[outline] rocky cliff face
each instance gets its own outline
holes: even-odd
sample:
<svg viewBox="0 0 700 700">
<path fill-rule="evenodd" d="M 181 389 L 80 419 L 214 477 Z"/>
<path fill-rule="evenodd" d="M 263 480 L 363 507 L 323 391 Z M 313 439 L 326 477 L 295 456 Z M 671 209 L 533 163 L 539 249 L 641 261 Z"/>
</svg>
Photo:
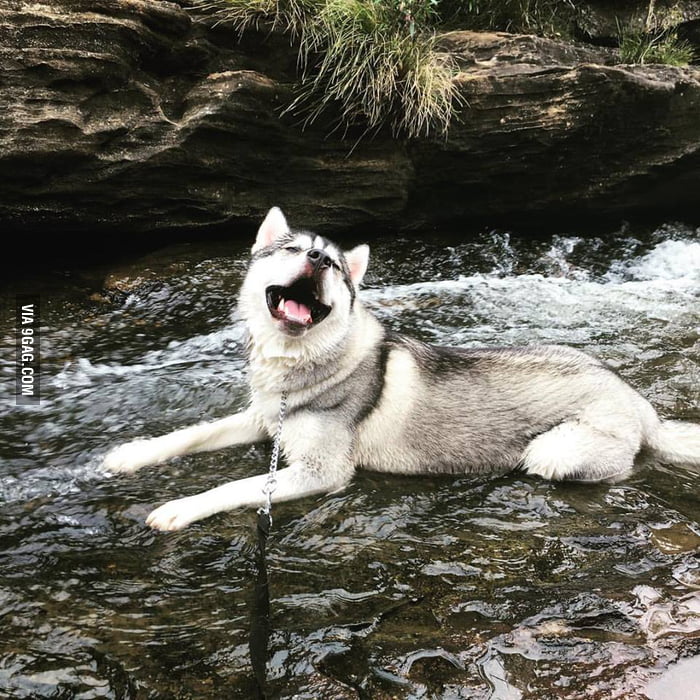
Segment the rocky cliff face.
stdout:
<svg viewBox="0 0 700 700">
<path fill-rule="evenodd" d="M 464 103 L 447 139 L 401 142 L 379 135 L 357 141 L 354 135 L 330 134 L 321 123 L 305 127 L 281 113 L 290 100 L 295 76 L 295 51 L 282 36 L 250 33 L 240 44 L 231 29 L 211 26 L 177 3 L 132 0 L 55 0 L 33 3 L 5 0 L 0 5 L 0 210 L 0 221 L 22 227 L 63 225 L 76 230 L 137 232 L 252 222 L 274 203 L 284 207 L 293 222 L 332 229 L 429 224 L 465 216 L 517 225 L 518 217 L 592 214 L 622 216 L 650 207 L 695 207 L 700 181 L 700 69 L 612 65 L 611 50 L 586 48 L 527 36 L 462 32 L 445 35 L 442 40 L 458 55 L 461 68 L 457 80 Z"/>
</svg>

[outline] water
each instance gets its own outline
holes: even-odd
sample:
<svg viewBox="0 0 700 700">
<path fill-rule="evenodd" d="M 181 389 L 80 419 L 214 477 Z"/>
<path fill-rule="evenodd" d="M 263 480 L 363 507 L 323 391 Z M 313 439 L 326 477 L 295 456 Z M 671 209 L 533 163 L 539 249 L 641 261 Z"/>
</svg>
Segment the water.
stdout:
<svg viewBox="0 0 700 700">
<path fill-rule="evenodd" d="M 242 326 L 231 306 L 245 266 L 245 247 L 219 243 L 174 247 L 118 267 L 38 275 L 25 285 L 43 294 L 42 406 L 18 408 L 10 396 L 14 380 L 12 314 L 14 289 L 2 292 L 3 401 L 0 411 L 0 698 L 246 698 L 254 696 L 247 646 L 255 542 L 252 512 L 224 513 L 173 534 L 154 533 L 143 522 L 154 505 L 265 469 L 269 446 L 242 447 L 184 458 L 122 478 L 100 470 L 101 456 L 116 443 L 227 415 L 246 403 Z M 342 493 L 279 505 L 269 552 L 273 630 L 269 676 L 273 696 L 305 698 L 639 698 L 650 681 L 666 688 L 678 662 L 700 653 L 700 476 L 691 470 L 650 462 L 624 483 L 613 485 L 553 484 L 515 474 L 489 478 L 409 478 L 363 473 Z M 499 233 L 481 234 L 464 243 L 459 235 L 376 242 L 364 295 L 367 304 L 393 329 L 435 342 L 465 345 L 557 342 L 588 349 L 607 361 L 665 415 L 700 421 L 700 234 L 678 223 L 654 231 L 624 230 L 604 238 L 559 236 L 525 240 Z"/>
</svg>

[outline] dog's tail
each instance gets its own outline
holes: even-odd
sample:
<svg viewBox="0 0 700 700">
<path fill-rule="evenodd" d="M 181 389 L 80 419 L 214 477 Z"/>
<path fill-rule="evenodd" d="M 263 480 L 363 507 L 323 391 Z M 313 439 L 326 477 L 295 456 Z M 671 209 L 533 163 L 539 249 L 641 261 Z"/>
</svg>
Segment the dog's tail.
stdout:
<svg viewBox="0 0 700 700">
<path fill-rule="evenodd" d="M 700 424 L 671 420 L 661 420 L 658 426 L 658 430 L 647 440 L 647 444 L 657 455 L 661 460 L 676 464 L 689 465 L 700 467 Z"/>
</svg>

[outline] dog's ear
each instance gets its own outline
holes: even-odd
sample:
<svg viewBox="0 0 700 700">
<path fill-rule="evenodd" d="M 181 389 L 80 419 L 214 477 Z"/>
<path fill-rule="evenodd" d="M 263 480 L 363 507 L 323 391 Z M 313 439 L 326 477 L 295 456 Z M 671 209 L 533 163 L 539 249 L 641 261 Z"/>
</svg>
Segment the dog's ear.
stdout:
<svg viewBox="0 0 700 700">
<path fill-rule="evenodd" d="M 252 249 L 253 253 L 271 245 L 280 237 L 290 232 L 287 222 L 281 210 L 277 207 L 273 207 L 269 211 L 261 225 L 257 233 L 256 239 Z"/>
<path fill-rule="evenodd" d="M 366 272 L 368 266 L 370 249 L 368 245 L 362 244 L 345 253 L 345 257 L 349 270 L 351 280 L 355 286 L 359 286 Z"/>
</svg>

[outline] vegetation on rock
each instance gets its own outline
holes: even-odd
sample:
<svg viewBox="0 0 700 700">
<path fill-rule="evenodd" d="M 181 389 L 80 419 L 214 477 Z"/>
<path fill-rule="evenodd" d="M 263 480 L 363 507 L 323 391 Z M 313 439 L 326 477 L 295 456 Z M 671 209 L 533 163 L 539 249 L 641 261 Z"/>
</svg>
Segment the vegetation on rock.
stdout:
<svg viewBox="0 0 700 700">
<path fill-rule="evenodd" d="M 447 133 L 455 108 L 460 102 L 455 86 L 456 63 L 450 53 L 440 48 L 436 38 L 437 29 L 461 28 L 498 30 L 570 38 L 574 35 L 577 5 L 571 0 L 200 0 L 199 6 L 211 9 L 220 20 L 231 24 L 240 32 L 264 25 L 289 34 L 298 46 L 301 78 L 296 98 L 287 110 L 312 122 L 321 114 L 335 114 L 340 128 L 361 124 L 369 131 L 388 128 L 393 135 L 411 138 Z M 692 46 L 678 39 L 671 27 L 653 27 L 654 0 L 650 0 L 643 29 L 623 28 L 619 37 L 621 61 L 627 63 L 662 63 L 684 65 L 693 60 Z"/>
<path fill-rule="evenodd" d="M 221 19 L 231 23 L 240 31 L 265 23 L 289 33 L 298 44 L 302 77 L 298 96 L 288 110 L 312 120 L 331 107 L 338 110 L 340 127 L 364 122 L 369 131 L 388 126 L 394 135 L 413 137 L 446 132 L 452 116 L 456 94 L 453 79 L 457 67 L 450 54 L 437 48 L 433 27 L 438 0 L 226 0 L 213 5 Z"/>
<path fill-rule="evenodd" d="M 660 29 L 648 31 L 625 28 L 620 30 L 620 58 L 623 63 L 640 64 L 662 64 L 676 66 L 686 66 L 694 60 L 695 52 L 691 44 L 679 38 L 675 32 L 669 29 Z"/>
<path fill-rule="evenodd" d="M 645 17 L 639 16 L 636 21 L 623 26 L 618 21 L 618 35 L 621 61 L 625 63 L 638 64 L 660 64 L 684 67 L 696 59 L 694 47 L 688 42 L 678 37 L 676 27 L 682 19 L 681 10 L 669 11 L 657 16 L 656 0 L 649 0 Z"/>
<path fill-rule="evenodd" d="M 443 23 L 461 28 L 467 28 L 477 30 L 495 30 L 519 33 L 530 33 L 550 37 L 561 36 L 569 38 L 573 35 L 576 15 L 576 7 L 573 0 L 465 0 L 439 0 L 439 11 Z"/>
</svg>

